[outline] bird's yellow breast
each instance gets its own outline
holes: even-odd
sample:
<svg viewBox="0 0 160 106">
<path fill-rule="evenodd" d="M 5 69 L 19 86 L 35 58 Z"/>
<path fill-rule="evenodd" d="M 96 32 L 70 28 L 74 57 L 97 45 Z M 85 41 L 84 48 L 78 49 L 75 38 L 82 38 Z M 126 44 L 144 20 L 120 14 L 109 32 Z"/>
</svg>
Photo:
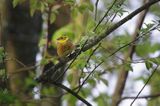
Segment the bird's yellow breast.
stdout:
<svg viewBox="0 0 160 106">
<path fill-rule="evenodd" d="M 71 53 L 74 48 L 74 46 L 71 41 L 67 38 L 68 39 L 60 39 L 58 40 L 57 38 L 57 53 L 59 57 L 64 57 Z"/>
</svg>

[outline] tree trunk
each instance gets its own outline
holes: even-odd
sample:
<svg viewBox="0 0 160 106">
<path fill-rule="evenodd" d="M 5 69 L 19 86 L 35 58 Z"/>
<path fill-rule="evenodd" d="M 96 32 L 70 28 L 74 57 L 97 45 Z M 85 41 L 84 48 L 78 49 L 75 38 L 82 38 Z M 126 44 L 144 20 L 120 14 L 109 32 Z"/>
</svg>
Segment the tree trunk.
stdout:
<svg viewBox="0 0 160 106">
<path fill-rule="evenodd" d="M 25 83 L 26 78 L 28 78 L 31 71 L 32 73 L 33 71 L 34 70 L 30 70 L 23 72 L 16 72 L 18 69 L 30 66 L 35 65 L 36 59 L 36 55 L 38 51 L 38 46 L 39 34 L 41 30 L 42 21 L 40 13 L 36 13 L 32 18 L 30 15 L 29 8 L 29 4 L 30 3 L 26 2 L 21 5 L 19 5 L 14 8 L 13 8 L 12 4 L 12 0 L 6 0 L 7 14 L 8 19 L 7 21 L 7 25 L 3 34 L 3 39 L 7 56 L 8 61 L 6 63 L 6 67 L 9 80 L 9 86 L 12 93 L 14 95 L 21 101 L 24 101 L 32 98 L 31 94 L 28 92 L 32 90 L 31 88 L 26 88 Z"/>
</svg>

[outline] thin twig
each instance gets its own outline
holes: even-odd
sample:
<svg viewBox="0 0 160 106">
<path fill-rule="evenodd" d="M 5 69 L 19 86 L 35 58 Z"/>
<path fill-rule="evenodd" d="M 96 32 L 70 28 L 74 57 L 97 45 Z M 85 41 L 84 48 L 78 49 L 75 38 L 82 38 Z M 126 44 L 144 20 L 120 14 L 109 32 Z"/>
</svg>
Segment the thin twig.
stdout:
<svg viewBox="0 0 160 106">
<path fill-rule="evenodd" d="M 100 62 L 96 67 L 95 65 L 95 67 L 89 74 L 82 83 L 80 86 L 80 84 L 76 87 L 71 90 L 74 91 L 78 89 L 79 90 L 75 93 L 78 93 L 83 86 L 83 85 L 87 83 L 84 83 L 87 81 L 90 76 L 95 70 L 97 68 L 105 61 Z M 66 92 L 61 95 L 61 96 L 65 94 L 67 94 L 67 92 Z M 83 72 L 83 71 L 82 70 L 82 72 Z"/>
<path fill-rule="evenodd" d="M 111 21 L 112 23 L 113 21 L 117 15 L 118 13 L 118 12 L 117 10 L 116 13 L 115 12 L 112 18 Z M 123 0 L 123 1 L 119 3 L 119 7 L 123 4 L 125 0 Z"/>
<path fill-rule="evenodd" d="M 77 93 L 78 93 L 85 83 L 93 72 L 105 61 L 103 61 L 101 62 L 96 66 L 94 68 L 89 74 L 79 87 L 77 91 Z"/>
<path fill-rule="evenodd" d="M 24 67 L 17 70 L 13 72 L 8 73 L 10 74 L 14 74 L 23 72 L 27 71 L 32 70 L 39 66 L 40 65 L 33 65 L 35 66 Z"/>
<path fill-rule="evenodd" d="M 112 54 L 109 50 L 101 45 L 101 48 L 108 52 L 110 55 Z M 124 59 L 119 57 L 115 55 L 116 58 L 124 62 Z M 127 60 L 127 62 L 128 62 L 128 61 Z"/>
<path fill-rule="evenodd" d="M 24 67 L 26 67 L 26 65 L 19 60 L 15 58 L 11 57 L 11 58 L 4 59 L 7 61 L 11 60 L 15 61 L 19 64 Z"/>
<path fill-rule="evenodd" d="M 108 14 L 113 7 L 117 0 L 114 0 L 113 4 L 111 5 L 104 15 L 98 23 L 93 30 L 94 33 L 98 27 L 102 22 Z"/>
<path fill-rule="evenodd" d="M 87 69 L 87 64 L 89 63 L 89 59 L 90 60 L 92 56 L 99 47 L 100 47 L 101 43 L 98 44 L 98 45 L 92 52 L 89 56 L 85 64 L 85 66 L 82 70 L 80 77 L 81 75 L 82 76 L 84 72 L 85 71 L 83 71 L 86 66 Z M 81 78 L 81 77 L 79 79 L 79 86 L 80 84 L 81 80 L 80 82 Z"/>
<path fill-rule="evenodd" d="M 81 101 L 88 106 L 93 106 L 91 104 L 82 97 L 69 88 L 64 85 L 60 83 L 54 82 L 49 82 L 44 80 L 44 82 L 47 82 L 52 84 L 58 87 L 63 89 L 74 96 L 75 97 L 79 100 Z"/>
<path fill-rule="evenodd" d="M 95 7 L 95 22 L 97 18 L 97 9 L 99 0 L 96 0 Z"/>
<path fill-rule="evenodd" d="M 149 77 L 145 84 L 144 85 L 138 93 L 137 95 L 131 103 L 130 106 L 134 105 L 133 104 L 139 96 L 148 83 L 151 79 L 159 66 L 158 64 L 155 69 L 154 69 L 152 73 Z"/>
<path fill-rule="evenodd" d="M 120 57 L 115 55 L 116 58 L 120 60 L 124 63 L 143 63 L 151 58 L 148 57 L 144 59 L 145 58 L 141 59 L 129 60 L 124 60 L 124 59 Z M 106 48 L 101 45 L 101 48 L 105 50 L 111 55 L 112 53 Z M 105 56 L 105 58 L 109 58 L 107 57 Z M 114 52 L 113 51 L 113 53 L 114 53 Z"/>
<path fill-rule="evenodd" d="M 160 97 L 160 93 L 156 93 L 158 94 L 146 95 L 137 97 L 137 100 L 138 99 L 142 99 L 155 98 Z M 134 96 L 130 96 L 132 97 L 124 97 L 120 100 L 122 101 L 126 99 L 135 99 L 136 97 Z"/>
<path fill-rule="evenodd" d="M 89 56 L 86 62 L 85 68 L 89 62 L 89 60 L 90 60 L 92 56 L 95 52 L 101 45 L 101 43 L 98 44 L 98 45 L 92 52 Z"/>
<path fill-rule="evenodd" d="M 79 76 L 78 83 L 78 87 L 81 83 L 81 77 L 84 73 L 84 70 L 83 69 L 85 68 L 81 69 L 80 78 Z"/>
</svg>

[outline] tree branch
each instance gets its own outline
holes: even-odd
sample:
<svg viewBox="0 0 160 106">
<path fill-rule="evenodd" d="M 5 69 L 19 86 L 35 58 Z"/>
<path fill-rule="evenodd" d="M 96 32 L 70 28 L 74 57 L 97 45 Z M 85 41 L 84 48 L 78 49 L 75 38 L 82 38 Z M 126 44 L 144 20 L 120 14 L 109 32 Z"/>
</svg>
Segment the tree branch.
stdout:
<svg viewBox="0 0 160 106">
<path fill-rule="evenodd" d="M 91 104 L 82 97 L 75 92 L 69 88 L 60 83 L 48 81 L 47 80 L 43 80 L 44 83 L 49 83 L 54 85 L 68 92 L 78 99 L 79 100 L 81 101 L 88 106 L 93 106 Z"/>
<path fill-rule="evenodd" d="M 97 44 L 106 37 L 109 36 L 110 32 L 111 33 L 126 22 L 128 21 L 139 13 L 148 8 L 152 5 L 158 2 L 159 1 L 160 1 L 160 0 L 154 0 L 153 0 L 145 4 L 139 8 L 137 9 L 127 16 L 120 21 L 115 24 L 109 28 L 103 33 L 101 35 L 97 35 L 97 37 L 93 37 L 95 38 L 89 40 L 88 42 L 90 42 L 84 47 L 83 51 L 85 51 L 91 48 Z"/>
<path fill-rule="evenodd" d="M 126 99 L 133 99 L 137 98 L 138 99 L 142 99 L 155 98 L 160 97 L 160 93 L 155 94 L 149 95 L 148 95 L 136 97 L 134 96 L 128 97 L 124 97 L 120 100 L 122 101 Z"/>
<path fill-rule="evenodd" d="M 103 33 L 101 35 L 97 35 L 97 37 L 95 37 L 92 39 L 88 40 L 88 43 L 83 47 L 85 48 L 82 48 L 81 52 L 84 52 L 96 45 L 102 40 L 106 37 L 110 35 L 109 34 L 115 30 L 129 20 L 139 13 L 145 9 L 146 9 L 152 5 L 158 2 L 159 1 L 160 1 L 160 0 L 153 0 L 153 1 L 147 3 L 130 14 L 120 21 L 116 23 L 116 24 L 112 26 Z M 79 52 L 80 50 L 77 49 L 76 51 L 69 56 L 64 59 L 64 61 L 62 61 L 56 64 L 48 70 L 43 73 L 38 79 L 37 77 L 37 81 L 41 81 L 39 82 L 43 81 L 42 82 L 46 80 L 44 79 L 47 79 L 55 72 L 61 67 L 62 67 L 68 62 L 73 59 L 78 55 L 76 54 L 80 55 Z"/>
<path fill-rule="evenodd" d="M 37 80 L 41 82 L 45 82 L 52 83 L 52 84 L 65 90 L 80 100 L 84 103 L 89 106 L 90 106 L 92 105 L 83 98 L 73 91 L 62 84 L 54 82 L 50 82 L 47 80 L 49 77 L 50 76 L 55 72 L 61 67 L 65 65 L 65 64 L 73 59 L 78 55 L 76 54 L 80 55 L 81 52 L 84 52 L 96 45 L 102 40 L 119 27 L 129 20 L 135 16 L 139 13 L 143 11 L 143 10 L 148 8 L 152 5 L 156 3 L 160 0 L 154 0 L 152 1 L 151 1 L 145 4 L 141 7 L 134 11 L 123 19 L 115 24 L 109 28 L 103 33 L 99 35 L 98 35 L 92 39 L 88 40 L 88 43 L 80 50 L 77 49 L 76 51 L 69 56 L 64 59 L 64 61 L 62 61 L 56 64 L 51 68 L 43 73 Z M 127 72 L 123 70 L 123 72 L 120 76 L 122 79 L 123 75 L 125 80 L 127 79 L 125 79 L 128 74 L 128 72 L 126 73 Z M 129 54 L 131 58 L 133 53 L 132 49 L 134 48 L 133 46 L 129 53 Z M 122 87 L 120 92 L 120 96 L 121 98 L 122 91 L 125 83 L 121 85 L 123 86 Z M 136 28 L 140 28 L 142 27 L 138 27 Z M 115 106 L 117 105 L 113 105 L 111 106 Z M 115 101 L 116 103 L 118 102 L 116 101 Z M 136 33 L 137 35 L 137 32 Z M 118 92 L 119 94 L 119 91 Z M 118 100 L 119 102 L 119 99 Z"/>
</svg>

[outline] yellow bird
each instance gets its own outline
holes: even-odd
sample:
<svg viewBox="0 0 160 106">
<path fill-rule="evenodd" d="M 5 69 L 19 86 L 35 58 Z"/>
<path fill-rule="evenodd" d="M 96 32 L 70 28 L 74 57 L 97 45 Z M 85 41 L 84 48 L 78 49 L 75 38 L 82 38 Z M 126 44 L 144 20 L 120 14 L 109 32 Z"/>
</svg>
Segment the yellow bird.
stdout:
<svg viewBox="0 0 160 106">
<path fill-rule="evenodd" d="M 74 46 L 70 39 L 66 36 L 62 36 L 58 38 L 57 39 L 56 43 L 57 47 L 57 53 L 60 58 L 66 57 L 68 55 L 72 52 L 75 47 Z"/>
</svg>

